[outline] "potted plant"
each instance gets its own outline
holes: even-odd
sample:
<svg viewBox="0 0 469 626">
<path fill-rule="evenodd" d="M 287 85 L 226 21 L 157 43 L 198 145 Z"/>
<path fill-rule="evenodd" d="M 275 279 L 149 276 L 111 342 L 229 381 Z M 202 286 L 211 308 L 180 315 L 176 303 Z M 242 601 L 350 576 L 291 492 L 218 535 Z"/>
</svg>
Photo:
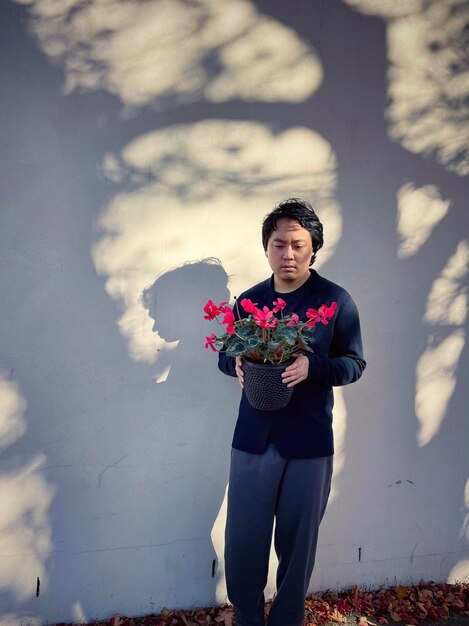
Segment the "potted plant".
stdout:
<svg viewBox="0 0 469 626">
<path fill-rule="evenodd" d="M 215 351 L 226 350 L 226 354 L 233 357 L 243 356 L 244 388 L 248 400 L 253 407 L 263 410 L 278 410 L 287 404 L 293 391 L 293 387 L 288 388 L 282 381 L 281 375 L 285 368 L 301 353 L 313 351 L 311 345 L 314 341 L 314 331 L 317 323 L 328 324 L 336 311 L 337 303 L 333 301 L 330 306 L 323 304 L 318 309 L 310 308 L 306 311 L 306 321 L 302 321 L 296 313 L 284 314 L 286 302 L 280 297 L 272 303 L 272 308 L 265 306 L 261 309 L 250 300 L 245 298 L 240 302 L 243 312 L 240 311 L 236 301 L 236 317 L 232 308 L 225 301 L 216 306 L 210 299 L 204 307 L 204 318 L 208 320 L 216 319 L 225 332 L 220 337 L 213 333 L 207 337 L 205 347 Z"/>
</svg>

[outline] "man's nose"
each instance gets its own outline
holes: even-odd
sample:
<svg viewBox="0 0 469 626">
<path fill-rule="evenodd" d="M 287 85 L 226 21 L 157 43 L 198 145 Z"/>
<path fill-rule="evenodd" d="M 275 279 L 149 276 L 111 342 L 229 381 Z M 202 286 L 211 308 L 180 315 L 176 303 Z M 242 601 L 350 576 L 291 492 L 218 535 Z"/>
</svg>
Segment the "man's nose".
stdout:
<svg viewBox="0 0 469 626">
<path fill-rule="evenodd" d="M 287 246 L 284 248 L 283 257 L 286 259 L 292 259 L 293 257 L 293 249 L 291 246 Z"/>
</svg>

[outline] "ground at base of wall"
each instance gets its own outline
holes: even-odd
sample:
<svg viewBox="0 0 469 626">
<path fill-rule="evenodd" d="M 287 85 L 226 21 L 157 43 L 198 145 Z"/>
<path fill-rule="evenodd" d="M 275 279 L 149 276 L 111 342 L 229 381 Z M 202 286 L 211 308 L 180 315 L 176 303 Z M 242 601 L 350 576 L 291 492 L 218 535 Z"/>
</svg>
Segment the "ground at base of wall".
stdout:
<svg viewBox="0 0 469 626">
<path fill-rule="evenodd" d="M 465 615 L 450 615 L 448 619 L 428 620 L 423 620 L 418 622 L 418 626 L 469 626 L 469 616 Z M 344 626 L 356 626 L 364 621 L 362 621 L 363 616 L 357 614 L 353 614 L 346 617 L 346 622 L 343 622 Z M 368 625 L 379 626 L 379 621 L 375 618 L 366 618 Z M 331 621 L 326 624 L 326 626 L 337 626 L 337 624 Z M 389 624 L 392 626 L 396 626 L 396 623 L 389 619 Z M 406 622 L 401 621 L 399 626 L 406 626 Z M 134 626 L 139 626 L 137 622 Z"/>
<path fill-rule="evenodd" d="M 319 626 L 331 622 L 338 624 L 348 624 L 348 618 L 352 618 L 355 624 L 360 626 L 385 625 L 391 622 L 403 622 L 410 625 L 421 624 L 426 621 L 442 621 L 446 623 L 450 618 L 469 618 L 469 584 L 465 583 L 456 584 L 438 583 L 421 581 L 418 585 L 408 586 L 399 585 L 372 590 L 368 589 L 361 589 L 357 586 L 342 592 L 327 591 L 319 595 L 314 595 L 305 602 L 305 620 L 307 624 L 315 624 Z"/>
<path fill-rule="evenodd" d="M 469 583 L 451 584 L 427 582 L 422 581 L 418 585 L 386 587 L 375 590 L 363 590 L 356 586 L 350 590 L 339 592 L 328 591 L 308 597 L 305 602 L 305 626 L 379 626 L 397 623 L 404 625 L 433 626 L 469 626 Z M 177 610 L 163 609 L 160 614 L 137 617 L 128 617 L 116 615 L 107 620 L 90 622 L 91 626 L 236 626 L 236 621 L 232 605 L 224 605 L 220 607 L 212 607 L 187 610 Z M 270 608 L 270 601 L 266 606 L 266 614 Z M 56 626 L 73 626 L 58 623 Z"/>
</svg>

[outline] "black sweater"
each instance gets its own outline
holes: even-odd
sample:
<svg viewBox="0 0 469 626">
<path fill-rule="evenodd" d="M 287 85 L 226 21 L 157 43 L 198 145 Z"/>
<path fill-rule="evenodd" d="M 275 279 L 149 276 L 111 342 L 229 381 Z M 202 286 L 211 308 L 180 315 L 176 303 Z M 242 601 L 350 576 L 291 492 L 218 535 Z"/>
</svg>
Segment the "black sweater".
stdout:
<svg viewBox="0 0 469 626">
<path fill-rule="evenodd" d="M 334 401 L 332 387 L 349 384 L 359 379 L 366 365 L 363 354 L 359 317 L 357 307 L 346 290 L 321 276 L 314 270 L 310 270 L 310 277 L 301 287 L 291 293 L 277 293 L 274 289 L 273 276 L 249 289 L 238 297 L 238 302 L 247 297 L 260 308 L 264 306 L 272 307 L 272 303 L 280 296 L 287 303 L 283 314 L 297 313 L 301 321 L 306 321 L 306 310 L 311 307 L 318 309 L 321 304 L 330 306 L 332 302 L 337 302 L 337 310 L 328 325 L 317 324 L 315 328 L 315 341 L 312 346 L 314 353 L 305 352 L 309 362 L 308 378 L 295 386 L 292 397 L 287 407 L 279 411 L 259 411 L 250 406 L 243 390 L 232 445 L 236 449 L 255 454 L 263 454 L 270 440 L 274 442 L 280 454 L 285 458 L 312 458 L 333 455 L 332 410 Z M 219 369 L 226 374 L 235 377 L 235 359 L 221 350 L 219 354 Z M 239 305 L 241 316 L 247 315 Z"/>
</svg>

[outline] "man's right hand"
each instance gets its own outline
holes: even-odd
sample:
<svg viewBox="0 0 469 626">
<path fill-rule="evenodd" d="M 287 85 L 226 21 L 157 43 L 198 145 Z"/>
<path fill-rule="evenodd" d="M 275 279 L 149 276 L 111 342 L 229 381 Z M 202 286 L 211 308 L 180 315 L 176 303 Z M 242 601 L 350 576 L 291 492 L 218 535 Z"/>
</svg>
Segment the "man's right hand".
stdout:
<svg viewBox="0 0 469 626">
<path fill-rule="evenodd" d="M 242 367 L 242 357 L 237 355 L 236 360 L 235 369 L 237 377 L 241 387 L 243 388 L 244 378 L 244 373 Z"/>
</svg>

